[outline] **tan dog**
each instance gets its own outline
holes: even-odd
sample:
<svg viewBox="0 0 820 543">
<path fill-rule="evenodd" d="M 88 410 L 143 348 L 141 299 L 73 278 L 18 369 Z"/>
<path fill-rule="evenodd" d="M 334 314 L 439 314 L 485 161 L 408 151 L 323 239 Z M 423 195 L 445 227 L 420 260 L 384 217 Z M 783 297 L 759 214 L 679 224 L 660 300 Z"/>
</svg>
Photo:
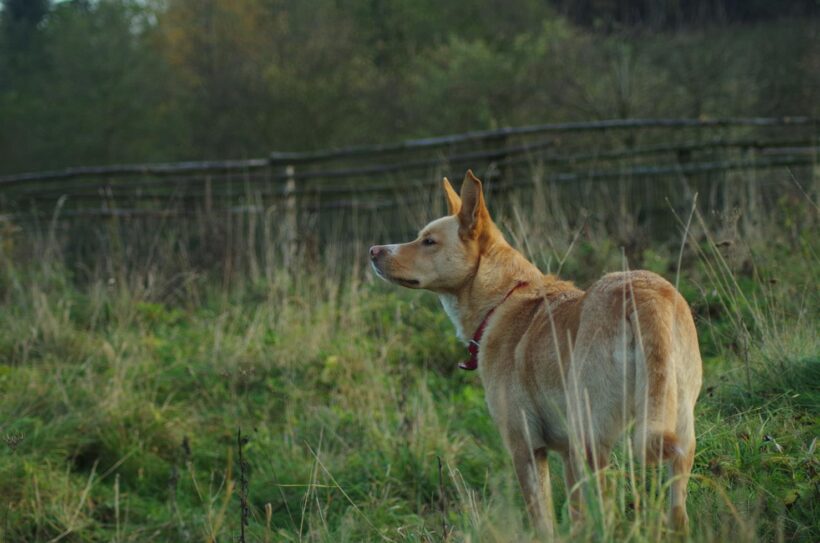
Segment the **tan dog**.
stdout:
<svg viewBox="0 0 820 543">
<path fill-rule="evenodd" d="M 398 245 L 373 246 L 370 250 L 371 265 L 379 276 L 398 285 L 437 292 L 462 341 L 470 341 L 471 360 L 462 364 L 463 369 L 478 367 L 489 409 L 509 451 L 533 521 L 541 532 L 552 533 L 552 511 L 546 450 L 555 450 L 563 456 L 568 489 L 573 489 L 571 507 L 574 517 L 581 503 L 577 485 L 588 466 L 593 472 L 607 465 L 612 446 L 634 419 L 633 448 L 638 459 L 648 462 L 669 462 L 672 474 L 670 523 L 684 531 L 688 522 L 685 504 L 687 484 L 695 452 L 694 407 L 701 385 L 702 371 L 696 329 L 687 303 L 671 284 L 653 272 L 639 271 L 607 274 L 584 292 L 568 282 L 542 273 L 507 243 L 491 219 L 484 200 L 481 182 L 468 170 L 459 196 L 445 178 L 444 187 L 450 215 L 425 225 L 415 241 Z"/>
</svg>

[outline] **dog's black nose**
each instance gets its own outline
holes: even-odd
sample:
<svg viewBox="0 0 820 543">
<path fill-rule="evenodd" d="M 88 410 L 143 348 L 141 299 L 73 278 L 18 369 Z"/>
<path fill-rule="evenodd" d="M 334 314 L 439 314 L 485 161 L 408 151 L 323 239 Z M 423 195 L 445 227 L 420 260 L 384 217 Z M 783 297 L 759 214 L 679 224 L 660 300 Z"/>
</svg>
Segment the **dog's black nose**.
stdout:
<svg viewBox="0 0 820 543">
<path fill-rule="evenodd" d="M 370 256 L 372 260 L 374 260 L 384 251 L 384 247 L 382 246 L 372 246 L 369 251 Z"/>
</svg>

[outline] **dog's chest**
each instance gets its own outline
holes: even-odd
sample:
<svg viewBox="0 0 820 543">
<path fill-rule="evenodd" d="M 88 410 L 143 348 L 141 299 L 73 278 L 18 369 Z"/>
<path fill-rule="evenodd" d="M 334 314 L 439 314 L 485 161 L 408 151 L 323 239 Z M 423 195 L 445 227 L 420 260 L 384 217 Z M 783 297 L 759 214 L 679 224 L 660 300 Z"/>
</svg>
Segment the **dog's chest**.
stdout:
<svg viewBox="0 0 820 543">
<path fill-rule="evenodd" d="M 465 337 L 461 322 L 457 299 L 455 296 L 444 294 L 440 294 L 439 297 L 446 313 L 456 329 L 456 335 L 460 340 L 465 342 L 467 341 Z"/>
</svg>

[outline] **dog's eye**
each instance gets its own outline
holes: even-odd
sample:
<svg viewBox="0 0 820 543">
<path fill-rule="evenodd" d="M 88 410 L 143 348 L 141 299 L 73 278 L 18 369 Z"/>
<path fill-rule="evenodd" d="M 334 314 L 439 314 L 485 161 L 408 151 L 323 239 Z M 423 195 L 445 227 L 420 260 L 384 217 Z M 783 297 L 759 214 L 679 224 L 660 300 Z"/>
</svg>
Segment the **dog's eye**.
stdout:
<svg viewBox="0 0 820 543">
<path fill-rule="evenodd" d="M 422 244 L 426 246 L 431 246 L 436 244 L 436 242 L 434 239 L 427 237 L 429 238 L 425 238 L 422 240 Z"/>
</svg>

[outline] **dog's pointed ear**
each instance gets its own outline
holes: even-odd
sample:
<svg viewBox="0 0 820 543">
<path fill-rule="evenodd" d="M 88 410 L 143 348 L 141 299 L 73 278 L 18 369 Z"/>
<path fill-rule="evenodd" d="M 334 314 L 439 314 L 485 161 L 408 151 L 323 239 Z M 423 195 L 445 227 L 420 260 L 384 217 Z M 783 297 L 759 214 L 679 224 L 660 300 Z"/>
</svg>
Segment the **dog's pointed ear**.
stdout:
<svg viewBox="0 0 820 543">
<path fill-rule="evenodd" d="M 444 177 L 442 184 L 447 202 L 448 210 L 448 215 L 455 215 L 459 213 L 461 206 L 461 199 L 452 186 L 447 177 Z"/>
<path fill-rule="evenodd" d="M 461 207 L 458 214 L 460 226 L 459 232 L 462 237 L 466 239 L 477 239 L 484 229 L 490 223 L 490 217 L 487 209 L 485 203 L 481 181 L 475 176 L 471 170 L 468 170 L 464 178 L 461 189 Z"/>
</svg>

